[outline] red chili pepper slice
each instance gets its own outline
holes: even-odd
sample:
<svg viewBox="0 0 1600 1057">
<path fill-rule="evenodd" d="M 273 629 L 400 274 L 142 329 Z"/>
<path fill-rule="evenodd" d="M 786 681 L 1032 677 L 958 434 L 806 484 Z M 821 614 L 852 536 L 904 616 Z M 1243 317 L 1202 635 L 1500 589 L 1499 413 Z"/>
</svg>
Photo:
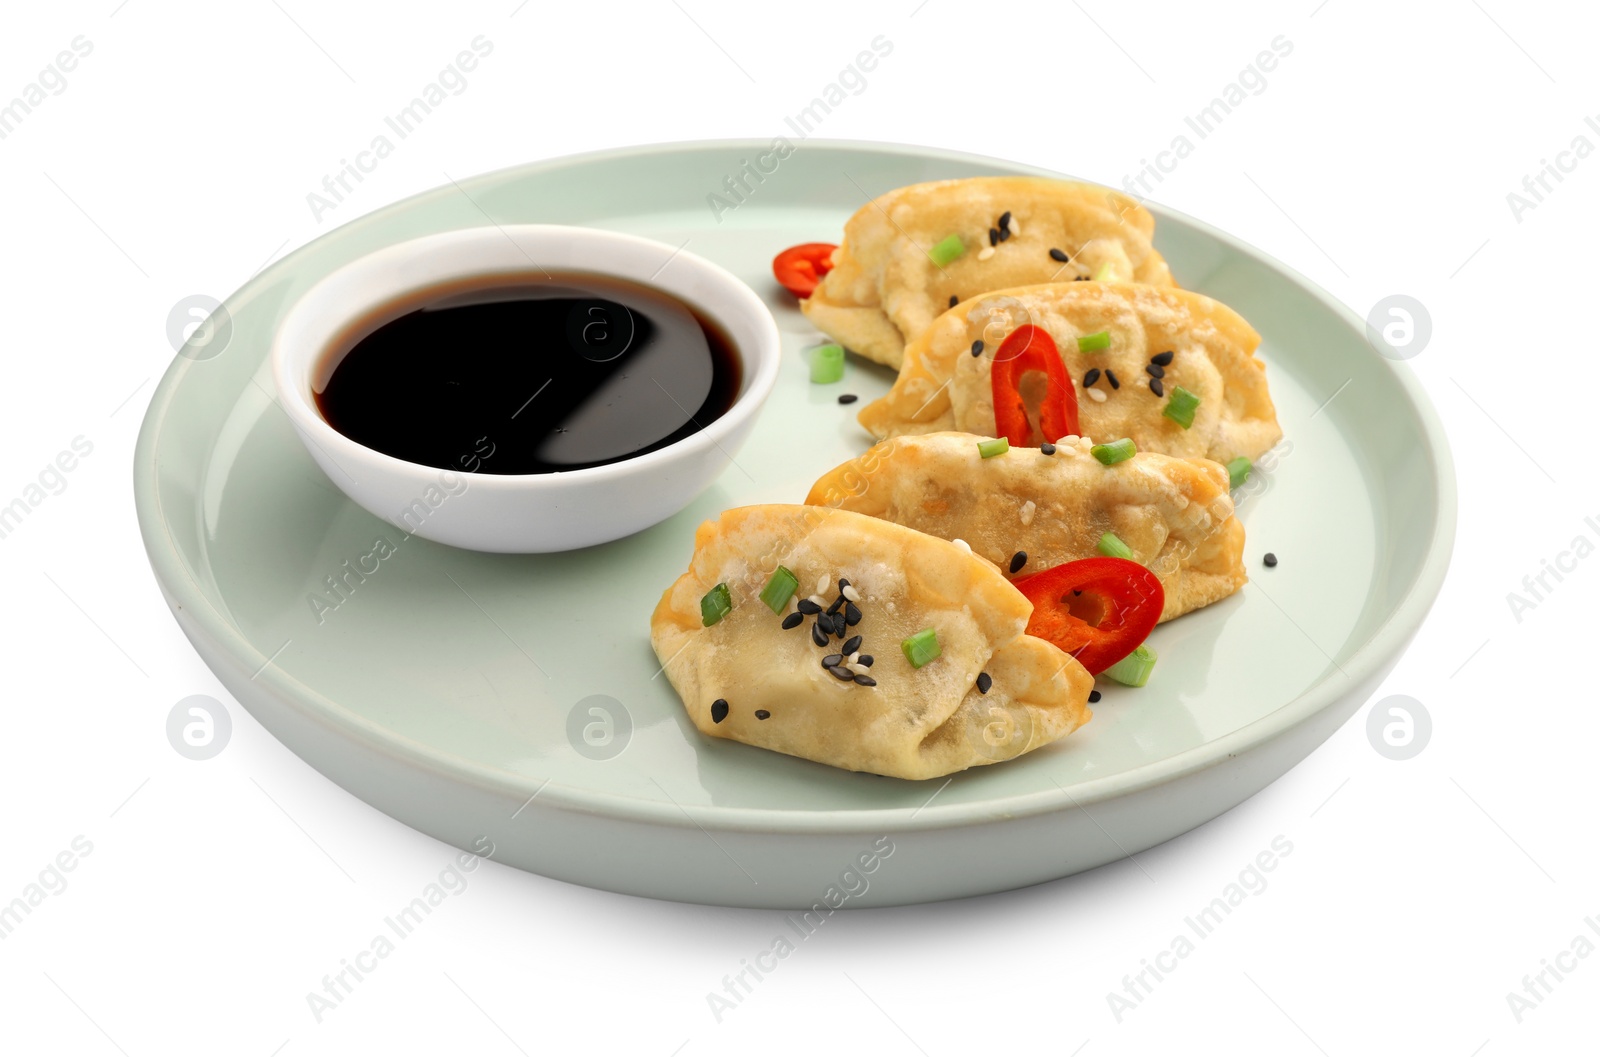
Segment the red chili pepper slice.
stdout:
<svg viewBox="0 0 1600 1057">
<path fill-rule="evenodd" d="M 1012 445 L 1025 446 L 1033 443 L 1032 432 L 1019 383 L 1024 372 L 1037 369 L 1046 375 L 1047 388 L 1038 410 L 1043 441 L 1052 442 L 1079 432 L 1077 396 L 1056 345 L 1046 330 L 1030 324 L 1019 327 L 1004 340 L 996 352 L 991 371 L 991 383 L 996 422 L 996 436 L 1004 436 Z"/>
<path fill-rule="evenodd" d="M 1164 589 L 1155 574 L 1137 562 L 1119 558 L 1097 557 L 1070 562 L 1012 581 L 1035 606 L 1025 633 L 1045 639 L 1072 655 L 1092 674 L 1099 674 L 1132 652 L 1149 634 L 1158 621 L 1164 606 Z"/>
<path fill-rule="evenodd" d="M 773 272 L 776 279 L 792 293 L 801 298 L 809 298 L 820 281 L 833 267 L 832 254 L 837 248 L 835 244 L 817 243 L 795 245 L 783 251 L 773 260 Z"/>
</svg>

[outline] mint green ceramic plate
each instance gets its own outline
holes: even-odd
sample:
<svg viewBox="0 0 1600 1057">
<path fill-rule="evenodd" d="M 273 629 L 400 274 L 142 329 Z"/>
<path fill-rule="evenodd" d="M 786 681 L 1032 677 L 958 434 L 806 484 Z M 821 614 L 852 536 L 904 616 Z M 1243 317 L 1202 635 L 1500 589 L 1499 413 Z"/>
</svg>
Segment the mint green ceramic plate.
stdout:
<svg viewBox="0 0 1600 1057">
<path fill-rule="evenodd" d="M 1241 505 L 1252 583 L 1235 597 L 1157 629 L 1158 671 L 1144 690 L 1109 688 L 1086 729 L 1019 760 L 921 784 L 850 773 L 697 734 L 648 646 L 648 617 L 660 593 L 687 566 L 695 525 L 731 505 L 800 501 L 816 476 L 868 445 L 838 393 L 879 396 L 890 373 L 853 360 L 841 385 L 809 385 L 802 349 L 818 338 L 768 272 L 775 251 L 799 241 L 833 241 L 867 195 L 926 179 L 1038 171 L 1005 162 L 916 148 L 806 141 L 738 207 L 717 217 L 707 197 L 767 143 L 732 142 L 655 146 L 551 161 L 482 176 L 412 198 L 338 229 L 270 267 L 226 301 L 232 335 L 177 357 L 154 396 L 139 439 L 135 470 L 139 522 L 157 578 L 183 630 L 239 701 L 290 748 L 354 794 L 420 830 L 467 849 L 488 837 L 500 861 L 585 885 L 672 899 L 753 906 L 888 905 L 994 891 L 1053 879 L 1139 851 L 1211 819 L 1261 789 L 1321 742 L 1363 702 L 1421 624 L 1445 574 L 1454 530 L 1454 482 L 1443 432 L 1410 372 L 1372 351 L 1358 319 L 1290 270 L 1219 232 L 1157 207 L 1157 242 L 1181 284 L 1227 302 L 1257 326 L 1287 445 Z M 735 468 L 679 515 L 634 537 L 578 553 L 492 557 L 409 538 L 350 503 L 314 466 L 271 397 L 267 347 L 283 311 L 316 280 L 359 255 L 406 238 L 489 222 L 582 223 L 684 245 L 741 276 L 768 300 L 784 335 L 787 366 Z M 390 550 L 363 578 L 346 574 L 364 556 Z M 873 872 L 856 880 L 864 852 Z"/>
</svg>

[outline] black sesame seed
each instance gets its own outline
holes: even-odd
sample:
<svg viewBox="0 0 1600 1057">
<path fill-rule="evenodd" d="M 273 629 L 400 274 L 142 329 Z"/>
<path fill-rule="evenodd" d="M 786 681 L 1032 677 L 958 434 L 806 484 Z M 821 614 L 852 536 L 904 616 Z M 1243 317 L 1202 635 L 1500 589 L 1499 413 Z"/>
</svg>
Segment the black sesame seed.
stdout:
<svg viewBox="0 0 1600 1057">
<path fill-rule="evenodd" d="M 1269 567 L 1275 567 L 1278 563 L 1278 559 L 1274 553 L 1268 552 L 1263 559 L 1265 565 Z"/>
<path fill-rule="evenodd" d="M 1174 355 L 1173 351 L 1165 351 L 1151 358 L 1151 362 L 1164 367 L 1168 365 L 1172 362 Z"/>
<path fill-rule="evenodd" d="M 837 613 L 848 600 L 840 593 L 825 611 L 827 615 L 832 616 Z"/>
<path fill-rule="evenodd" d="M 1083 381 L 1083 386 L 1086 389 L 1092 386 L 1099 380 L 1101 373 L 1100 368 L 1091 368 L 1085 375 Z"/>
<path fill-rule="evenodd" d="M 715 723 L 721 723 L 727 716 L 729 712 L 729 705 L 727 701 L 719 698 L 712 703 L 710 711 L 711 717 Z"/>
<path fill-rule="evenodd" d="M 855 604 L 847 601 L 844 610 L 846 617 L 847 626 L 854 626 L 860 622 L 862 618 L 862 612 Z"/>
<path fill-rule="evenodd" d="M 989 241 L 991 247 L 995 245 L 1001 240 L 1001 234 L 999 230 L 995 228 L 989 228 Z"/>
<path fill-rule="evenodd" d="M 1102 694 L 1097 690 L 1091 690 L 1088 699 L 1089 703 L 1095 703 L 1101 700 Z"/>
<path fill-rule="evenodd" d="M 848 655 L 858 651 L 862 643 L 862 635 L 855 635 L 845 641 L 841 648 L 842 653 Z"/>
<path fill-rule="evenodd" d="M 976 357 L 981 355 L 984 349 L 984 342 L 981 340 L 975 340 L 971 347 L 971 352 L 972 356 Z"/>
<path fill-rule="evenodd" d="M 845 578 L 840 578 L 838 581 L 838 591 L 843 592 L 845 588 L 851 586 L 851 582 Z"/>
<path fill-rule="evenodd" d="M 1070 259 L 1068 254 L 1058 248 L 1051 248 L 1048 255 L 1054 260 L 1058 262 L 1065 263 Z"/>
<path fill-rule="evenodd" d="M 1120 389 L 1120 383 L 1111 369 L 1107 368 L 1105 371 L 1105 376 L 1113 389 Z"/>
<path fill-rule="evenodd" d="M 949 299 L 948 307 L 953 308 L 959 303 L 959 299 L 957 295 L 952 294 Z"/>
<path fill-rule="evenodd" d="M 854 673 L 849 669 L 842 666 L 835 666 L 828 669 L 831 674 L 842 681 L 849 681 L 853 679 Z"/>
<path fill-rule="evenodd" d="M 823 618 L 819 617 L 817 621 L 812 628 L 812 636 L 814 644 L 820 647 L 827 647 L 829 644 L 829 634 L 824 629 L 821 622 Z"/>
<path fill-rule="evenodd" d="M 981 694 L 987 694 L 992 685 L 992 679 L 987 672 L 981 672 L 977 677 L 975 686 Z"/>
<path fill-rule="evenodd" d="M 999 232 L 999 238 L 1002 243 L 1011 237 L 1012 232 L 1006 227 L 1002 227 Z"/>
<path fill-rule="evenodd" d="M 1162 383 L 1159 379 L 1153 378 L 1149 381 L 1149 386 L 1152 392 L 1159 397 L 1164 395 L 1164 388 Z"/>
<path fill-rule="evenodd" d="M 1088 281 L 1092 278 L 1089 276 L 1079 275 L 1074 277 L 1074 281 Z"/>
<path fill-rule="evenodd" d="M 855 394 L 846 393 L 842 394 L 838 397 L 838 403 L 842 405 L 847 405 L 856 402 L 859 397 Z"/>
<path fill-rule="evenodd" d="M 758 720 L 765 720 L 769 718 L 771 714 L 770 711 L 763 709 L 757 709 L 754 714 Z"/>
<path fill-rule="evenodd" d="M 863 654 L 858 656 L 856 664 L 857 663 L 865 667 L 871 667 L 874 662 L 874 657 L 871 655 Z"/>
<path fill-rule="evenodd" d="M 1018 550 L 1012 557 L 1010 561 L 1010 572 L 1014 574 L 1018 572 L 1027 562 L 1027 552 Z"/>
<path fill-rule="evenodd" d="M 1012 213 L 1008 210 L 1000 216 L 998 223 L 1000 229 L 1005 230 L 1009 228 Z"/>
<path fill-rule="evenodd" d="M 1050 442 L 1046 442 L 1041 445 L 1041 453 L 1048 456 L 1056 453 L 1056 445 Z"/>
<path fill-rule="evenodd" d="M 842 663 L 844 657 L 842 653 L 835 653 L 825 656 L 821 661 L 821 666 L 825 668 L 831 668 L 837 666 Z"/>
<path fill-rule="evenodd" d="M 798 626 L 803 622 L 804 614 L 798 612 L 792 613 L 785 617 L 781 625 L 784 630 L 790 630 Z"/>
<path fill-rule="evenodd" d="M 869 676 L 862 674 L 856 674 L 854 677 L 854 682 L 863 686 L 872 687 L 877 685 L 876 681 Z"/>
<path fill-rule="evenodd" d="M 1164 378 L 1164 367 L 1153 363 L 1148 365 L 1143 369 L 1154 378 Z"/>
<path fill-rule="evenodd" d="M 807 615 L 814 615 L 821 612 L 821 606 L 807 599 L 803 599 L 797 602 L 797 608 L 800 613 Z"/>
</svg>

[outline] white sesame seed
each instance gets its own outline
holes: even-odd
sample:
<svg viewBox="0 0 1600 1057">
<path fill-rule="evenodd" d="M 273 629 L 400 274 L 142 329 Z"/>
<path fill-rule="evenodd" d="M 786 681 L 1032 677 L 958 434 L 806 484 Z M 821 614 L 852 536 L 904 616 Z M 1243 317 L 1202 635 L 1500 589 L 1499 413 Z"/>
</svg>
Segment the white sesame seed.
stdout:
<svg viewBox="0 0 1600 1057">
<path fill-rule="evenodd" d="M 1035 515 L 1036 509 L 1036 503 L 1032 500 L 1028 500 L 1021 509 L 1020 514 L 1021 523 L 1025 526 L 1030 525 Z"/>
<path fill-rule="evenodd" d="M 857 663 L 851 663 L 844 666 L 853 673 L 859 675 L 870 675 L 870 668 L 864 665 Z"/>
<path fill-rule="evenodd" d="M 1020 226 L 1015 216 L 1012 216 L 1009 221 L 1008 227 L 1013 236 L 1019 236 L 1021 232 Z"/>
<path fill-rule="evenodd" d="M 809 595 L 809 601 L 825 609 L 828 604 L 822 597 L 816 594 Z"/>
<path fill-rule="evenodd" d="M 816 592 L 819 595 L 825 594 L 832 585 L 832 581 L 829 576 L 823 575 L 817 583 Z"/>
<path fill-rule="evenodd" d="M 970 545 L 965 540 L 958 538 L 951 541 L 967 553 L 972 553 Z"/>
<path fill-rule="evenodd" d="M 1107 398 L 1106 394 L 1102 390 L 1095 388 L 1091 388 L 1087 390 L 1087 395 L 1093 400 L 1098 403 L 1102 403 L 1106 402 Z"/>
<path fill-rule="evenodd" d="M 977 255 L 978 260 L 983 261 L 987 261 L 995 255 L 995 248 L 992 246 L 984 246 Z"/>
<path fill-rule="evenodd" d="M 846 585 L 843 589 L 842 593 L 848 601 L 859 604 L 862 600 L 861 596 L 853 585 Z"/>
<path fill-rule="evenodd" d="M 852 653 L 845 659 L 847 666 L 857 664 L 860 655 L 858 651 Z"/>
</svg>

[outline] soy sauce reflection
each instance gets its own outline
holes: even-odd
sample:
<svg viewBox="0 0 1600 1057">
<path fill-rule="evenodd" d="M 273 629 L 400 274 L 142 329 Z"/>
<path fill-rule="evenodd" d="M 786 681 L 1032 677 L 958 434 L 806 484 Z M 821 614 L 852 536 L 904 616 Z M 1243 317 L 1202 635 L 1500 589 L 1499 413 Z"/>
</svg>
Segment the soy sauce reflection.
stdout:
<svg viewBox="0 0 1600 1057">
<path fill-rule="evenodd" d="M 429 291 L 401 305 L 391 305 L 348 332 L 360 336 L 334 368 L 315 400 L 326 421 L 345 436 L 385 454 L 423 465 L 493 474 L 547 473 L 607 464 L 656 450 L 703 429 L 731 408 L 742 382 L 738 355 L 725 332 L 697 309 L 652 287 L 604 276 L 570 273 L 543 278 L 520 277 L 490 289 L 466 285 Z"/>
</svg>

